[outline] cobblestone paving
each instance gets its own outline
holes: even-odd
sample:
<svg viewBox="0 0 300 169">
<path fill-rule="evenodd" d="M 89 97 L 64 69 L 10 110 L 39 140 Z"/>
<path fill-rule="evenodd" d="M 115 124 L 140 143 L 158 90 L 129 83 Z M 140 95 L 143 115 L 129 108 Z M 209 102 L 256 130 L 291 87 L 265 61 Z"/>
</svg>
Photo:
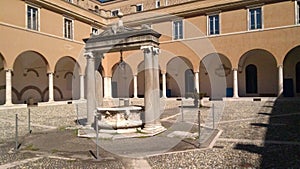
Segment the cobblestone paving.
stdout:
<svg viewBox="0 0 300 169">
<path fill-rule="evenodd" d="M 299 99 L 282 99 L 284 100 L 255 102 L 243 101 L 228 101 L 220 103 L 214 102 L 205 102 L 205 106 L 200 109 L 201 113 L 201 124 L 212 127 L 212 103 L 215 103 L 216 109 L 221 110 L 215 112 L 219 123 L 217 127 L 224 131 L 219 138 L 212 149 L 204 149 L 174 153 L 157 155 L 146 158 L 152 168 L 300 168 L 300 103 Z M 5 110 L 0 110 L 0 165 L 7 164 L 12 162 L 36 157 L 35 152 L 25 152 L 13 154 L 6 153 L 15 145 L 12 143 L 8 145 L 8 142 L 13 140 L 15 130 L 14 121 L 15 113 L 18 113 L 20 126 L 19 131 L 22 137 L 28 132 L 27 125 L 27 114 L 28 110 L 24 108 L 19 109 Z M 45 132 L 54 128 L 63 129 L 68 126 L 75 126 L 75 121 L 77 114 L 75 105 L 59 105 L 55 106 L 47 106 L 35 107 L 31 108 L 32 128 L 33 132 Z M 100 161 L 86 160 L 78 160 L 73 161 L 60 159 L 54 159 L 46 156 L 38 160 L 17 166 L 14 168 L 125 168 L 121 160 L 117 159 Z M 165 107 L 166 111 L 161 115 L 161 119 L 168 118 L 164 123 L 171 123 L 181 118 L 180 109 L 180 102 L 174 100 L 168 100 Z M 185 109 L 185 113 L 184 118 L 193 124 L 197 118 L 195 116 L 197 109 Z M 86 116 L 85 105 L 80 103 L 78 107 L 79 117 L 81 118 Z M 144 103 L 138 100 L 130 103 L 137 105 L 141 105 Z M 188 106 L 192 105 L 192 101 L 187 101 Z M 189 110 L 193 110 L 193 113 L 188 114 Z M 168 119 L 171 115 L 173 118 Z"/>
</svg>

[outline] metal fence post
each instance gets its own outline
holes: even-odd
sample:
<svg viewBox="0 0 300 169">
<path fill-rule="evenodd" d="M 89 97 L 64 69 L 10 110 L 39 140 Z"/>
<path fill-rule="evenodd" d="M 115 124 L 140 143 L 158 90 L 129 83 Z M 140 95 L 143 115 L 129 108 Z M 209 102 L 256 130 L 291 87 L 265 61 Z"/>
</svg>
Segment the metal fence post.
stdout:
<svg viewBox="0 0 300 169">
<path fill-rule="evenodd" d="M 78 109 L 78 104 L 76 104 L 76 113 L 77 115 L 76 124 L 79 125 L 79 116 L 78 118 L 79 114 Z"/>
<path fill-rule="evenodd" d="M 16 126 L 15 131 L 15 153 L 18 149 L 18 114 L 15 114 L 15 123 L 16 125 L 15 128 Z"/>
<path fill-rule="evenodd" d="M 198 136 L 199 148 L 200 146 L 200 138 L 201 130 L 200 119 L 201 121 L 200 116 L 200 110 L 198 110 Z"/>
<path fill-rule="evenodd" d="M 31 117 L 31 112 L 29 111 L 31 111 L 29 107 L 28 110 L 28 131 L 30 135 L 31 131 L 32 133 L 31 126 L 30 122 L 31 124 L 31 119 L 30 115 Z"/>
<path fill-rule="evenodd" d="M 213 129 L 215 129 L 215 106 L 216 105 L 212 104 L 212 111 L 213 125 Z"/>
<path fill-rule="evenodd" d="M 99 146 L 98 145 L 99 141 L 99 137 L 98 122 L 98 116 L 96 113 L 95 118 L 95 123 L 96 127 L 95 125 L 96 129 L 96 158 L 99 159 Z"/>
<path fill-rule="evenodd" d="M 184 122 L 184 118 L 183 109 L 183 98 L 181 98 L 181 110 L 182 118 L 182 122 Z"/>
</svg>

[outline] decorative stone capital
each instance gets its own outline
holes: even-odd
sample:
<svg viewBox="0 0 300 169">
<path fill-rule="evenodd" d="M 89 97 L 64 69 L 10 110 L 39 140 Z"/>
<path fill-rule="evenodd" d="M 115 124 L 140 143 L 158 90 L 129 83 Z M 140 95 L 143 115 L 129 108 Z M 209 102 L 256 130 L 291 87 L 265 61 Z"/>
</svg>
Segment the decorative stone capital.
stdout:
<svg viewBox="0 0 300 169">
<path fill-rule="evenodd" d="M 93 53 L 91 52 L 88 52 L 84 53 L 84 55 L 87 59 L 91 59 L 89 58 L 93 59 L 95 57 Z"/>
<path fill-rule="evenodd" d="M 88 59 L 100 59 L 104 58 L 104 57 L 103 53 L 97 52 L 98 51 L 94 51 L 92 52 L 88 52 L 84 53 L 84 56 Z"/>
<path fill-rule="evenodd" d="M 143 49 L 144 53 L 148 53 L 152 52 L 154 56 L 155 55 L 158 55 L 160 53 L 160 49 L 158 47 L 150 46 L 142 46 L 141 49 L 142 51 Z"/>
</svg>

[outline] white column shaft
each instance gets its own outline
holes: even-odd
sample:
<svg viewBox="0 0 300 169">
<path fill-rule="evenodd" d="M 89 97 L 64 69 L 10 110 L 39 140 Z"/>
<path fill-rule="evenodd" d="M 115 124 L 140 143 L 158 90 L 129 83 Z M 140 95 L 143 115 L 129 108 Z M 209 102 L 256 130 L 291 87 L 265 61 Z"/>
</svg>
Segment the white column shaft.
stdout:
<svg viewBox="0 0 300 169">
<path fill-rule="evenodd" d="M 239 70 L 235 69 L 233 71 L 233 96 L 234 98 L 238 98 L 239 97 L 238 92 L 238 71 Z"/>
<path fill-rule="evenodd" d="M 112 98 L 111 82 L 111 77 L 104 77 L 104 98 Z"/>
<path fill-rule="evenodd" d="M 166 92 L 167 88 L 166 81 L 166 73 L 163 73 L 162 76 L 162 84 L 163 92 L 162 96 L 163 98 L 167 98 Z"/>
<path fill-rule="evenodd" d="M 278 68 L 278 96 L 282 95 L 283 93 L 283 67 L 281 64 Z"/>
<path fill-rule="evenodd" d="M 49 73 L 48 75 L 49 81 L 49 102 L 55 101 L 54 100 L 54 92 L 53 88 L 54 90 L 53 77 L 53 73 Z"/>
<path fill-rule="evenodd" d="M 134 75 L 134 98 L 138 98 L 138 86 L 137 75 Z"/>
<path fill-rule="evenodd" d="M 199 82 L 199 73 L 197 72 L 196 71 L 194 75 L 195 77 L 195 87 L 198 94 L 200 91 L 199 87 L 200 89 Z"/>
<path fill-rule="evenodd" d="M 5 105 L 11 105 L 12 103 L 12 77 L 11 79 L 12 74 L 11 70 L 8 69 L 6 72 L 6 100 Z"/>
</svg>

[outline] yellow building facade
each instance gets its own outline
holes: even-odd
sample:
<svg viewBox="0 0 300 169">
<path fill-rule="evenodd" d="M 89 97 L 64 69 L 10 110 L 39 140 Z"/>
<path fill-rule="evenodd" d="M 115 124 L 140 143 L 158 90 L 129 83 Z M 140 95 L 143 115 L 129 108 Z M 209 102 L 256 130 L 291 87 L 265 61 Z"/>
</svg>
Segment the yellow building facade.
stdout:
<svg viewBox="0 0 300 169">
<path fill-rule="evenodd" d="M 100 2 L 95 0 L 0 0 L 0 7 L 0 104 L 5 106 L 35 102 L 35 103 L 80 100 L 85 98 L 85 73 L 86 61 L 84 57 L 84 39 L 108 29 L 118 21 L 118 14 L 123 13 L 122 20 L 127 27 L 138 27 L 145 24 L 163 35 L 160 38 L 160 53 L 159 58 L 161 97 L 190 97 L 194 92 L 205 93 L 208 98 L 214 95 L 231 98 L 256 97 L 299 96 L 300 92 L 300 25 L 299 2 L 288 0 L 264 0 L 256 1 L 234 0 L 230 1 L 214 0 L 199 1 L 195 0 L 137 0 Z M 107 99 L 121 97 L 143 98 L 144 92 L 143 55 L 142 51 L 128 51 L 128 52 L 104 54 L 102 65 L 98 65 L 98 80 L 103 81 L 103 96 Z M 217 90 L 222 87 L 222 91 Z"/>
</svg>

